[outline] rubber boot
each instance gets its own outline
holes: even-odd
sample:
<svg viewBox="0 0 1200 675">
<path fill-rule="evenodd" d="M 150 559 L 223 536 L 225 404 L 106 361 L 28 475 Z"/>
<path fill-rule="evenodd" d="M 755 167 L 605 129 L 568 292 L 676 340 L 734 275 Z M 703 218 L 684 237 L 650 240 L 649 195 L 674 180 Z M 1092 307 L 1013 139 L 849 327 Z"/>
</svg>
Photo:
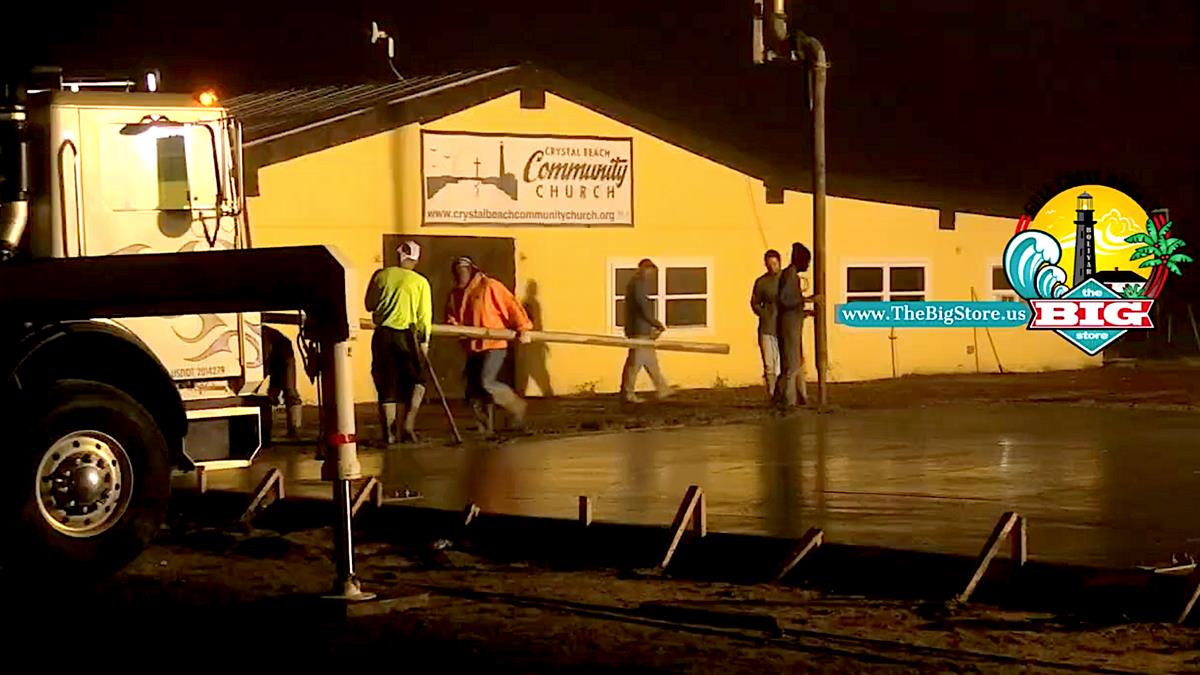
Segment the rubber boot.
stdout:
<svg viewBox="0 0 1200 675">
<path fill-rule="evenodd" d="M 476 422 L 478 432 L 485 437 L 491 437 L 494 433 L 493 417 L 491 404 L 486 405 L 477 401 L 472 401 L 471 406 L 472 412 Z"/>
<path fill-rule="evenodd" d="M 287 407 L 287 437 L 294 439 L 299 437 L 302 425 L 303 409 L 302 405 L 292 405 Z"/>
<path fill-rule="evenodd" d="M 379 414 L 382 431 L 383 439 L 386 445 L 392 445 L 396 443 L 396 437 L 395 432 L 398 407 L 396 403 L 381 403 L 379 406 Z"/>
<path fill-rule="evenodd" d="M 500 391 L 493 395 L 496 399 L 496 403 L 498 404 L 508 413 L 514 427 L 518 429 L 523 429 L 527 407 L 527 403 L 514 392 L 508 391 Z"/>
<path fill-rule="evenodd" d="M 401 433 L 401 442 L 411 442 L 416 443 L 418 440 L 415 431 L 416 418 L 426 390 L 423 385 L 415 385 L 412 394 L 409 404 L 406 409 L 403 424 L 403 429 Z"/>
</svg>

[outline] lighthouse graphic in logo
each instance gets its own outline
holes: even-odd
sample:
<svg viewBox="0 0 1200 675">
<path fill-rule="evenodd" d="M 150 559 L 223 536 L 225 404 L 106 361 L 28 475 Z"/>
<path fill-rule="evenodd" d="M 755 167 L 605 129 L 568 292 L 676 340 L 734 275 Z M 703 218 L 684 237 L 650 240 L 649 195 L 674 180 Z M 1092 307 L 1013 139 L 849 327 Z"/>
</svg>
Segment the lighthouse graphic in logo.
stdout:
<svg viewBox="0 0 1200 675">
<path fill-rule="evenodd" d="M 1148 212 L 1132 198 L 1117 189 L 1102 185 L 1086 185 L 1064 190 L 1045 202 L 1033 217 L 1023 213 L 1004 253 L 1004 268 L 1011 286 L 1035 311 L 1029 330 L 1053 330 L 1089 355 L 1095 355 L 1130 330 L 1154 328 L 1149 314 L 1155 298 L 1161 294 L 1169 274 L 1182 274 L 1180 265 L 1193 261 L 1182 250 L 1186 243 L 1174 236 L 1167 209 L 1154 209 Z M 1073 264 L 1068 269 L 1064 262 L 1069 255 Z"/>
<path fill-rule="evenodd" d="M 1074 261 L 1074 278 L 1078 280 L 1090 278 L 1095 272 L 1095 256 L 1094 227 L 1096 223 L 1094 219 L 1093 198 L 1087 191 L 1078 194 L 1076 212 L 1077 216 L 1074 222 L 1076 226 L 1076 243 Z"/>
</svg>

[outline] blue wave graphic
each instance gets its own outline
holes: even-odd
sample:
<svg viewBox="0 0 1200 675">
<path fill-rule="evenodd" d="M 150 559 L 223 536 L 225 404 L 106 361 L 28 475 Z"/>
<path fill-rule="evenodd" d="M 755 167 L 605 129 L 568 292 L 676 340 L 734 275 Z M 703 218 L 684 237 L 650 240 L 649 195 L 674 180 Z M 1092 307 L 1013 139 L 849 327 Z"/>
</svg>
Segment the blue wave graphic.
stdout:
<svg viewBox="0 0 1200 675">
<path fill-rule="evenodd" d="M 1062 257 L 1062 250 L 1058 241 L 1052 236 L 1045 232 L 1037 230 L 1027 230 L 1016 235 L 1009 241 L 1004 254 L 1004 268 L 1010 285 L 1024 299 L 1061 297 L 1069 290 L 1065 284 L 1066 273 L 1058 264 Z"/>
<path fill-rule="evenodd" d="M 1066 274 L 1063 269 L 1055 265 L 1044 265 L 1036 274 L 1036 289 L 1040 298 L 1048 298 L 1061 297 L 1068 290 L 1065 284 Z"/>
</svg>

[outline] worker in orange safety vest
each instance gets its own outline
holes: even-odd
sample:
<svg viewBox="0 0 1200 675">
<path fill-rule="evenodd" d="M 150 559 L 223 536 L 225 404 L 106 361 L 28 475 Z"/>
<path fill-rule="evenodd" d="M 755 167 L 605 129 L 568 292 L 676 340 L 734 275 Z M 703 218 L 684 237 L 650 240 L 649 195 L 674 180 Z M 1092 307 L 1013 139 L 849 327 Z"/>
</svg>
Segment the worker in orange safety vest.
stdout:
<svg viewBox="0 0 1200 675">
<path fill-rule="evenodd" d="M 470 257 L 463 256 L 452 261 L 452 269 L 455 286 L 448 299 L 446 310 L 446 322 L 451 325 L 514 330 L 517 334 L 519 343 L 529 343 L 527 332 L 532 329 L 533 324 L 522 306 L 503 283 L 484 274 Z M 466 397 L 482 432 L 489 436 L 494 436 L 493 404 L 498 404 L 508 412 L 517 429 L 523 429 L 527 404 L 511 387 L 498 379 L 507 355 L 508 344 L 505 340 L 471 338 L 464 342 L 467 353 L 465 373 L 467 386 Z"/>
</svg>

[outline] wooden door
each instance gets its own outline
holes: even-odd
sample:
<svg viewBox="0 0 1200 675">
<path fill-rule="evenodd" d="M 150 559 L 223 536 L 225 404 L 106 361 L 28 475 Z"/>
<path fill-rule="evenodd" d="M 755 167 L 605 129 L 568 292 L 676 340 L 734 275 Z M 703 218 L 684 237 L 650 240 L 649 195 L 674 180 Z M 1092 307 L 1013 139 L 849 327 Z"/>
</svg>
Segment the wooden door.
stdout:
<svg viewBox="0 0 1200 675">
<path fill-rule="evenodd" d="M 504 283 L 510 290 L 515 292 L 515 240 L 511 238 L 427 235 L 390 235 L 383 235 L 383 259 L 386 266 L 398 265 L 397 247 L 404 241 L 415 241 L 421 248 L 421 258 L 415 270 L 429 279 L 432 294 L 434 323 L 444 323 L 446 302 L 453 287 L 451 264 L 454 259 L 464 255 L 472 258 L 485 274 Z M 461 398 L 465 393 L 465 355 L 462 344 L 456 340 L 445 338 L 431 340 L 430 361 L 448 398 Z M 502 374 L 504 381 L 513 384 L 515 371 L 515 350 L 510 349 Z"/>
</svg>

